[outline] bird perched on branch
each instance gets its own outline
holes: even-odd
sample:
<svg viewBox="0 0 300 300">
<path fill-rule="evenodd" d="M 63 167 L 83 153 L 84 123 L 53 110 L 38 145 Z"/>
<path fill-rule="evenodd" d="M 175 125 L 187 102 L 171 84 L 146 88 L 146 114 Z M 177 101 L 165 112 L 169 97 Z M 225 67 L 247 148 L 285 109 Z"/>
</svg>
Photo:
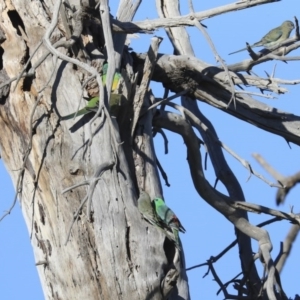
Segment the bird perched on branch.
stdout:
<svg viewBox="0 0 300 300">
<path fill-rule="evenodd" d="M 270 31 L 259 41 L 250 46 L 251 48 L 254 47 L 262 46 L 266 48 L 271 48 L 277 46 L 288 38 L 289 38 L 291 32 L 294 28 L 295 27 L 292 21 L 284 21 L 280 26 L 275 28 Z M 229 53 L 229 55 L 237 53 L 242 51 L 247 50 L 247 47 L 231 53 Z"/>
<path fill-rule="evenodd" d="M 62 120 L 66 120 L 71 119 L 75 117 L 87 114 L 91 112 L 97 112 L 99 103 L 99 96 L 97 96 L 90 99 L 89 100 L 87 104 L 84 108 L 77 111 L 68 115 L 64 116 L 61 117 Z M 118 89 L 119 82 L 121 78 L 122 77 L 120 73 L 116 72 L 114 75 L 112 85 L 112 92 L 110 96 L 110 100 L 109 105 L 111 110 L 115 109 L 116 106 L 121 106 L 122 102 L 123 101 L 125 97 L 119 94 L 114 94 L 113 92 Z M 103 85 L 107 84 L 106 83 L 106 77 L 108 68 L 108 64 L 107 63 L 103 65 L 102 73 L 103 71 L 102 80 Z"/>
<path fill-rule="evenodd" d="M 178 218 L 175 214 L 165 203 L 163 199 L 159 198 L 155 198 L 153 201 L 156 213 L 158 217 L 163 223 L 169 229 L 173 232 L 175 238 L 176 246 L 180 249 L 179 235 L 179 231 L 183 233 L 186 231 L 182 225 Z"/>
</svg>

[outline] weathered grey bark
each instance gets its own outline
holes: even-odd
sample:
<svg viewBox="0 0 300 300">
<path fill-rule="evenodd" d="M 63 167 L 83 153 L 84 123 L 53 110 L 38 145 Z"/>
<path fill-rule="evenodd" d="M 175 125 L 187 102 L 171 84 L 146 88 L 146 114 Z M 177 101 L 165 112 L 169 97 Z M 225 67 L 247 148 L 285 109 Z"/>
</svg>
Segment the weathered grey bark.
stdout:
<svg viewBox="0 0 300 300">
<path fill-rule="evenodd" d="M 138 196 L 138 186 L 146 189 L 152 197 L 163 194 L 157 172 L 151 130 L 151 118 L 143 118 L 137 128 L 137 135 L 133 145 L 130 145 L 130 118 L 122 119 L 122 127 L 119 133 L 117 120 L 103 113 L 92 124 L 91 129 L 96 132 L 91 142 L 90 127 L 85 118 L 60 122 L 60 117 L 76 110 L 82 91 L 82 84 L 88 76 L 87 72 L 50 55 L 35 70 L 35 77 L 21 78 L 16 87 L 16 81 L 11 84 L 9 97 L 2 99 L 4 104 L 0 108 L 0 142 L 2 158 L 18 192 L 24 217 L 31 236 L 31 241 L 44 294 L 46 299 L 162 299 L 161 283 L 170 270 L 169 277 L 174 275 L 175 246 L 165 240 L 164 235 L 143 220 L 136 206 L 136 200 Z M 3 50 L 3 67 L 9 78 L 18 76 L 44 34 L 54 16 L 54 9 L 52 1 L 15 1 L 1 1 L 2 30 L 6 38 L 1 46 Z M 85 52 L 79 51 L 79 58 L 99 67 L 99 52 L 91 51 L 92 26 L 87 26 L 82 36 L 81 45 L 85 46 Z M 66 24 L 60 21 L 51 36 L 52 43 L 62 39 L 67 35 Z M 180 287 L 173 292 L 169 299 L 188 299 L 187 280 L 180 280 L 185 294 L 181 292 Z M 41 57 L 49 51 L 42 45 L 31 61 L 31 66 L 35 65 Z M 72 227 L 74 214 L 87 196 L 87 201 L 80 211 Z M 72 51 L 59 48 L 60 53 L 76 55 L 76 48 L 72 47 Z M 83 182 L 87 183 L 61 194 L 64 189 Z M 90 94 L 96 93 L 95 85 L 88 84 Z M 90 200 L 92 198 L 92 207 L 91 216 L 87 213 Z M 175 262 L 177 270 L 182 273 L 181 265 Z M 79 1 L 69 1 L 71 5 L 79 5 Z M 30 116 L 33 112 L 33 123 L 30 122 Z M 19 170 L 24 163 L 24 172 Z M 145 177 L 136 179 L 137 174 Z M 29 150 L 29 157 L 24 160 Z M 165 287 L 168 292 L 171 287 Z M 93 184 L 96 188 L 91 191 Z M 98 10 L 91 10 L 96 14 Z M 72 226 L 70 237 L 69 230 Z"/>
</svg>

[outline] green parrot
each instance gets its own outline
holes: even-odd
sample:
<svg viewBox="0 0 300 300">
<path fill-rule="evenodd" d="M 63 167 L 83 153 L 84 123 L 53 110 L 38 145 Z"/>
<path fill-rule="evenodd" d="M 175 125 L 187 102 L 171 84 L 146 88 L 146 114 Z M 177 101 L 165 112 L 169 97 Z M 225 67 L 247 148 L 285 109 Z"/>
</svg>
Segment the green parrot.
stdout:
<svg viewBox="0 0 300 300">
<path fill-rule="evenodd" d="M 68 115 L 64 116 L 61 117 L 62 120 L 68 120 L 74 118 L 76 115 L 76 117 L 87 114 L 91 112 L 97 112 L 98 108 L 99 99 L 99 95 L 90 99 L 87 104 L 83 109 L 78 110 L 78 112 L 75 112 Z M 110 114 L 116 116 L 117 112 L 118 112 L 118 108 L 125 104 L 126 97 L 120 94 L 111 94 L 110 98 L 109 105 Z"/>
<path fill-rule="evenodd" d="M 173 241 L 178 249 L 180 250 L 180 246 L 174 235 L 172 234 L 164 224 L 164 223 L 160 221 L 160 220 L 156 214 L 150 197 L 148 193 L 144 191 L 140 191 L 140 195 L 138 199 L 138 208 L 144 219 L 148 221 L 149 223 L 153 225 L 165 234 L 169 240 Z"/>
<path fill-rule="evenodd" d="M 122 95 L 112 93 L 118 88 L 118 85 L 121 78 L 121 74 L 117 72 L 116 72 L 113 79 L 112 87 L 112 91 L 109 104 L 111 113 L 112 111 L 114 115 L 117 107 L 122 105 L 124 101 L 125 97 Z M 90 99 L 89 100 L 86 106 L 82 109 L 81 109 L 74 113 L 64 116 L 61 117 L 62 120 L 68 120 L 73 118 L 79 116 L 87 114 L 91 112 L 97 112 L 98 108 L 99 100 L 99 96 L 97 96 Z M 108 63 L 104 64 L 102 71 L 103 73 L 102 80 L 104 86 L 106 82 L 106 78 L 108 67 Z"/>
<path fill-rule="evenodd" d="M 110 91 L 114 92 L 116 92 L 114 91 L 118 88 L 119 80 L 120 80 L 122 76 L 121 73 L 117 72 L 114 75 L 112 85 L 112 90 Z M 105 86 L 106 80 L 106 79 L 108 68 L 108 63 L 107 63 L 103 65 L 102 72 L 102 81 Z"/>
<path fill-rule="evenodd" d="M 96 112 L 97 112 L 98 105 L 99 101 L 99 96 L 98 96 L 90 99 L 87 104 L 83 109 L 81 109 L 74 113 L 68 114 L 70 115 L 62 116 L 61 118 L 62 120 L 66 120 L 71 119 L 78 116 L 84 115 L 93 111 Z"/>
<path fill-rule="evenodd" d="M 186 231 L 179 220 L 175 214 L 165 203 L 161 198 L 155 198 L 153 201 L 155 210 L 158 217 L 164 224 L 166 227 L 172 231 L 175 238 L 175 242 L 178 248 L 180 249 L 179 235 L 179 231 L 183 233 Z"/>
<path fill-rule="evenodd" d="M 266 48 L 269 48 L 274 47 L 289 38 L 291 32 L 294 28 L 294 26 L 293 22 L 289 21 L 284 21 L 280 26 L 275 28 L 270 31 L 259 41 L 250 46 L 251 48 L 254 47 L 262 46 Z M 243 48 L 243 49 L 230 53 L 229 54 L 229 55 L 233 54 L 247 50 L 247 48 Z"/>
<path fill-rule="evenodd" d="M 156 215 L 153 208 L 151 201 L 151 199 L 148 193 L 144 191 L 140 191 L 140 195 L 138 199 L 138 208 L 144 219 L 145 219 L 150 223 L 155 226 L 157 226 L 161 227 L 159 220 Z"/>
</svg>

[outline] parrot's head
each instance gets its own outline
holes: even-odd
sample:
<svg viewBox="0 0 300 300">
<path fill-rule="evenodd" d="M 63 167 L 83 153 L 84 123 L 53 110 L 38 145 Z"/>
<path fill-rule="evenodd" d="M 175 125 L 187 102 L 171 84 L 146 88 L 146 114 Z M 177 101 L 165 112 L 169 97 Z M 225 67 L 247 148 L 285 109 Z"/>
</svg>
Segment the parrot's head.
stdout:
<svg viewBox="0 0 300 300">
<path fill-rule="evenodd" d="M 164 203 L 163 199 L 159 198 L 155 198 L 154 197 L 153 202 L 155 205 L 157 207 L 164 204 Z"/>
<path fill-rule="evenodd" d="M 282 26 L 287 28 L 291 31 L 295 28 L 294 23 L 290 21 L 286 21 L 282 23 Z"/>
</svg>

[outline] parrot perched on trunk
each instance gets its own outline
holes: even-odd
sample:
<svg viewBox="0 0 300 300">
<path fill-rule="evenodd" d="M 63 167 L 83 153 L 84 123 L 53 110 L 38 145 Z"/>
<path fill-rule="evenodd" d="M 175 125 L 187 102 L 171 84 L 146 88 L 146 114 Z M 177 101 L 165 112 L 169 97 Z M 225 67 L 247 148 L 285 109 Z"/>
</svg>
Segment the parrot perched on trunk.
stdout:
<svg viewBox="0 0 300 300">
<path fill-rule="evenodd" d="M 180 246 L 175 236 L 168 229 L 165 225 L 158 217 L 153 206 L 151 199 L 148 193 L 144 191 L 140 191 L 140 195 L 138 199 L 138 208 L 144 219 L 146 220 L 160 230 L 166 235 L 169 240 L 173 241 L 178 249 L 180 250 Z"/>
<path fill-rule="evenodd" d="M 64 116 L 61 117 L 62 120 L 66 120 L 71 119 L 75 117 L 87 114 L 91 112 L 97 112 L 99 103 L 99 96 L 97 96 L 90 99 L 87 104 L 83 109 L 81 109 L 74 113 Z M 112 88 L 112 92 L 110 96 L 110 100 L 109 105 L 111 109 L 111 110 L 115 110 L 115 107 L 120 106 L 121 106 L 123 101 L 125 97 L 119 94 L 115 94 L 113 93 L 118 87 L 119 82 L 121 78 L 121 74 L 117 72 L 116 72 L 113 79 Z M 107 84 L 106 83 L 106 77 L 108 68 L 108 64 L 104 64 L 102 71 L 103 72 L 102 79 L 103 85 Z"/>
<path fill-rule="evenodd" d="M 275 28 L 270 31 L 259 41 L 250 46 L 251 48 L 254 47 L 262 46 L 266 48 L 270 48 L 274 47 L 278 45 L 282 42 L 289 38 L 291 32 L 294 28 L 294 26 L 293 22 L 289 21 L 284 21 L 280 26 Z M 237 53 L 242 51 L 247 50 L 247 48 L 243 48 L 243 49 L 230 53 L 229 54 L 229 55 Z"/>
<path fill-rule="evenodd" d="M 161 198 L 156 198 L 153 200 L 155 211 L 159 219 L 163 222 L 165 226 L 173 232 L 177 246 L 178 247 L 180 248 L 179 238 L 179 234 L 178 231 L 185 233 L 185 229 L 175 214 L 165 203 Z"/>
<path fill-rule="evenodd" d="M 143 217 L 150 223 L 155 226 L 160 226 L 159 221 L 151 203 L 151 199 L 148 193 L 144 191 L 140 191 L 140 195 L 138 199 L 138 208 Z"/>
</svg>

